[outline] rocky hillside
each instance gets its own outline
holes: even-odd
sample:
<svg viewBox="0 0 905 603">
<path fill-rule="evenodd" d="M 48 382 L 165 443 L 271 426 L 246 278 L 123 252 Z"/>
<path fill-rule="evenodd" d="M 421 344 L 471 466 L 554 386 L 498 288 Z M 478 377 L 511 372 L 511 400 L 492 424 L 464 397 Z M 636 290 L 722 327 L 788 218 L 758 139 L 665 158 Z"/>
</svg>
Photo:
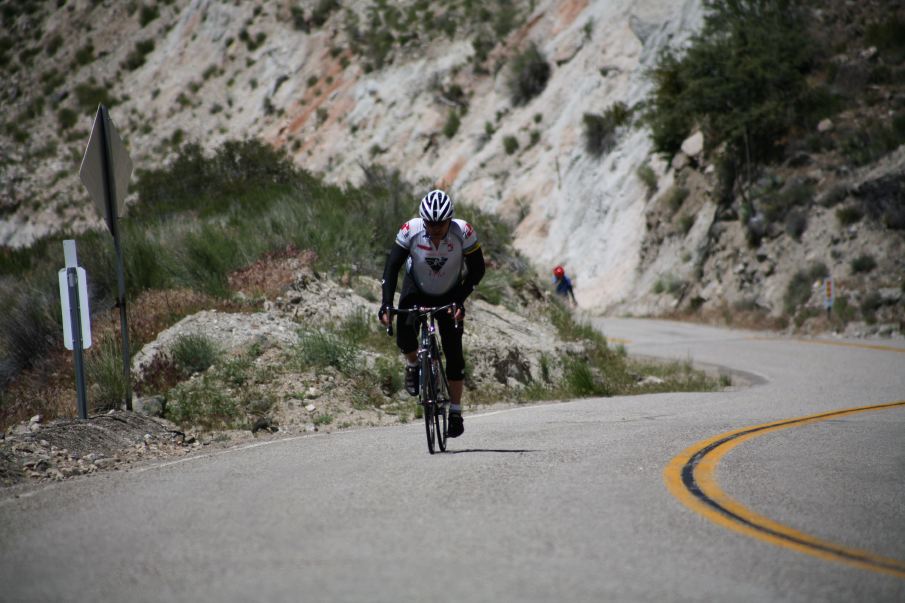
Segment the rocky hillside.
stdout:
<svg viewBox="0 0 905 603">
<path fill-rule="evenodd" d="M 7 118 L 0 139 L 0 243 L 18 248 L 64 227 L 77 229 L 100 226 L 76 175 L 97 102 L 107 103 L 139 169 L 165 163 L 183 141 L 195 140 L 212 149 L 224 140 L 254 136 L 287 150 L 297 163 L 338 183 L 361 181 L 363 165 L 378 163 L 399 169 L 408 181 L 447 187 L 455 195 L 516 224 L 516 246 L 542 271 L 559 262 L 575 277 L 579 302 L 585 308 L 641 314 L 690 313 L 719 318 L 771 319 L 808 328 L 850 328 L 857 332 L 901 330 L 903 315 L 903 158 L 898 125 L 905 102 L 898 30 L 905 17 L 896 2 L 820 2 L 808 18 L 809 28 L 824 35 L 818 76 L 842 102 L 828 120 L 802 126 L 784 158 L 747 174 L 746 185 L 726 193 L 720 189 L 721 148 L 691 126 L 681 154 L 658 155 L 640 114 L 654 87 L 649 74 L 664 48 L 686 49 L 707 14 L 701 2 L 552 0 L 430 3 L 323 0 L 316 2 L 219 2 L 212 0 L 6 2 L 2 2 L 1 97 Z M 625 106 L 630 116 L 610 131 L 605 153 L 589 150 L 586 114 L 605 115 L 615 106 Z M 832 274 L 845 307 L 830 324 L 820 315 L 817 282 Z"/>
</svg>

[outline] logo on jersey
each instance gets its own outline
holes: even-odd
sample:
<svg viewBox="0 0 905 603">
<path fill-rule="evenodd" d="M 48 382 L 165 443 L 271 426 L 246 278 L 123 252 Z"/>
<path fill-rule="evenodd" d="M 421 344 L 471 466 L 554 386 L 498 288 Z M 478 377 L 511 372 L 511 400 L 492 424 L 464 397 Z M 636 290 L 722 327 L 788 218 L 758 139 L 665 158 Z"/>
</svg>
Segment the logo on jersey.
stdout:
<svg viewBox="0 0 905 603">
<path fill-rule="evenodd" d="M 473 230 L 472 226 L 468 223 L 465 224 L 465 229 L 464 234 L 466 239 L 467 238 L 471 237 L 474 231 Z"/>
<path fill-rule="evenodd" d="M 409 232 L 410 228 L 408 221 L 401 226 L 400 230 L 400 234 L 403 239 L 408 239 L 411 233 Z"/>
<path fill-rule="evenodd" d="M 425 261 L 431 269 L 435 272 L 439 272 L 447 262 L 448 258 L 444 257 L 426 257 Z"/>
</svg>

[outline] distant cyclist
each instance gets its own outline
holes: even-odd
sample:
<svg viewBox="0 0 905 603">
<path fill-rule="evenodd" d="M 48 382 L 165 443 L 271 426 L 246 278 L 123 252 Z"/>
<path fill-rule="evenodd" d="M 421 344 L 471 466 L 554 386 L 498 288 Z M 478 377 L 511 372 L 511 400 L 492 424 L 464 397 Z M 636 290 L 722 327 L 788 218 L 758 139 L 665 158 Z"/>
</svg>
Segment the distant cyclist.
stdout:
<svg viewBox="0 0 905 603">
<path fill-rule="evenodd" d="M 574 294 L 572 281 L 566 275 L 564 269 L 561 265 L 557 265 L 553 270 L 553 282 L 556 287 L 556 293 L 572 303 L 574 305 L 578 305 Z"/>
<path fill-rule="evenodd" d="M 392 307 L 399 269 L 405 262 L 406 266 L 398 308 L 409 308 L 420 306 L 440 306 L 455 302 L 457 306 L 455 315 L 439 315 L 437 319 L 443 348 L 446 358 L 446 373 L 451 401 L 447 436 L 456 438 L 464 432 L 461 403 L 464 381 L 464 362 L 461 324 L 457 329 L 455 324 L 463 319 L 465 313 L 464 302 L 486 273 L 483 253 L 473 227 L 462 219 L 453 219 L 453 202 L 443 190 L 432 190 L 422 198 L 419 209 L 420 217 L 412 219 L 402 225 L 386 261 L 382 284 L 382 302 L 378 317 L 385 326 L 391 323 L 386 309 Z M 405 388 L 414 397 L 418 392 L 417 338 L 414 325 L 407 315 L 399 315 L 397 322 L 397 344 L 406 359 Z"/>
</svg>

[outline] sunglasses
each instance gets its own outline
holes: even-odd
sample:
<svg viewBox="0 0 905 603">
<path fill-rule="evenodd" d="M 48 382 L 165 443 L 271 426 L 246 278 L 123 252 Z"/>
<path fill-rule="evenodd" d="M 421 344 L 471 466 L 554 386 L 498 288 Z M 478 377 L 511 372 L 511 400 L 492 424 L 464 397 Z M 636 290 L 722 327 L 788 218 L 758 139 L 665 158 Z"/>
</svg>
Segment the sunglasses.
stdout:
<svg viewBox="0 0 905 603">
<path fill-rule="evenodd" d="M 439 228 L 446 224 L 447 224 L 451 221 L 449 220 L 439 221 L 440 222 L 426 221 L 425 219 L 424 223 L 426 227 L 431 228 Z"/>
</svg>

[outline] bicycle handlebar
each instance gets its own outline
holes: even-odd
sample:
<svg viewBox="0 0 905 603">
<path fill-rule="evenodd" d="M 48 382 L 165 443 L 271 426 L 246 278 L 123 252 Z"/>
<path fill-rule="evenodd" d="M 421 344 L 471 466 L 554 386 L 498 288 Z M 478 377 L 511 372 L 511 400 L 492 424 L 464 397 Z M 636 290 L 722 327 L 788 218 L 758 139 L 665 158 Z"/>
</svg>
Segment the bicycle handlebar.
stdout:
<svg viewBox="0 0 905 603">
<path fill-rule="evenodd" d="M 434 307 L 428 306 L 416 306 L 412 308 L 400 308 L 386 307 L 386 313 L 390 318 L 388 325 L 386 327 L 388 337 L 393 335 L 392 318 L 393 314 L 418 314 L 424 316 L 434 316 L 444 310 L 451 310 L 454 317 L 458 306 L 455 302 L 441 306 Z M 454 319 L 454 325 L 458 330 L 461 321 Z"/>
</svg>

